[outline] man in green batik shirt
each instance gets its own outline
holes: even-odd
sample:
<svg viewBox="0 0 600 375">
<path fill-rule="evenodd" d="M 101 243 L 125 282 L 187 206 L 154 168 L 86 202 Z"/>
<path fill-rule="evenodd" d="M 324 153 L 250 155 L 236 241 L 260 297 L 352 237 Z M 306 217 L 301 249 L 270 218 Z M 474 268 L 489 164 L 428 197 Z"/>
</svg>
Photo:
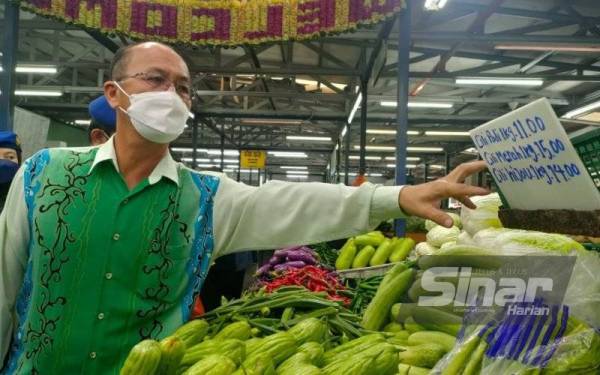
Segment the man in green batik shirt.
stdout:
<svg viewBox="0 0 600 375">
<path fill-rule="evenodd" d="M 130 348 L 143 338 L 163 338 L 188 319 L 194 296 L 198 293 L 211 263 L 216 257 L 242 250 L 265 249 L 344 238 L 365 232 L 385 220 L 409 214 L 423 216 L 448 227 L 453 220 L 437 208 L 441 199 L 453 197 L 471 206 L 468 196 L 487 193 L 483 189 L 462 184 L 466 176 L 483 168 L 483 163 L 462 165 L 442 180 L 416 186 L 384 187 L 366 183 L 359 187 L 313 183 L 270 182 L 260 187 L 251 187 L 236 182 L 219 173 L 193 171 L 174 161 L 168 151 L 168 145 L 182 133 L 191 107 L 190 71 L 182 59 L 173 49 L 158 43 L 143 43 L 129 46 L 115 54 L 110 80 L 104 84 L 104 92 L 111 106 L 117 110 L 117 134 L 100 147 L 42 150 L 25 162 L 15 177 L 0 222 L 0 361 L 8 358 L 3 374 L 117 374 Z"/>
</svg>

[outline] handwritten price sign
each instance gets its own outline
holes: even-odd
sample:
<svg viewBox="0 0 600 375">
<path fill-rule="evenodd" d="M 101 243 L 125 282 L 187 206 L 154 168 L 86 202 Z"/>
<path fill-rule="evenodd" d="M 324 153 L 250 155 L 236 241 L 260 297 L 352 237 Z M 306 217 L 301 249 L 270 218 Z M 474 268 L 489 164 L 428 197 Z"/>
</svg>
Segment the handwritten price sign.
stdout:
<svg viewBox="0 0 600 375">
<path fill-rule="evenodd" d="M 541 99 L 472 130 L 470 134 L 480 155 L 486 162 L 493 177 L 505 196 L 511 208 L 524 209 L 565 209 L 588 210 L 600 209 L 600 194 L 572 145 L 547 99 Z"/>
</svg>

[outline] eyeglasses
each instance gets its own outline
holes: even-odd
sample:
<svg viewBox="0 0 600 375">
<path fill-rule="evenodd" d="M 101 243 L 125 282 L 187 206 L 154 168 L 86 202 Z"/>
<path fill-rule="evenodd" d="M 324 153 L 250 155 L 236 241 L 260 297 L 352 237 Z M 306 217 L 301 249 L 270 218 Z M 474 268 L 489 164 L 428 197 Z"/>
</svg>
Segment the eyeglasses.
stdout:
<svg viewBox="0 0 600 375">
<path fill-rule="evenodd" d="M 131 78 L 138 79 L 144 81 L 151 89 L 156 91 L 161 90 L 167 90 L 172 85 L 177 93 L 183 100 L 191 100 L 192 91 L 190 83 L 185 81 L 174 82 L 164 74 L 159 72 L 141 72 L 128 76 L 122 77 L 119 81 Z"/>
</svg>

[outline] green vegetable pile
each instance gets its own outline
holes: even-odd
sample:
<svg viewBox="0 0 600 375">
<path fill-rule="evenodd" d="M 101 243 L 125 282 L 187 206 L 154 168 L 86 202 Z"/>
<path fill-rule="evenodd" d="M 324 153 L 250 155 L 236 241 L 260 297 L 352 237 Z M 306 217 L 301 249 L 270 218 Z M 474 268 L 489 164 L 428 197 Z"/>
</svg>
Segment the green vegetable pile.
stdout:
<svg viewBox="0 0 600 375">
<path fill-rule="evenodd" d="M 381 231 L 374 231 L 348 239 L 339 252 L 339 255 L 335 263 L 336 270 L 343 270 L 361 268 L 369 266 L 379 266 L 389 262 L 390 263 L 400 262 L 406 259 L 416 243 L 410 238 L 386 238 Z"/>
</svg>

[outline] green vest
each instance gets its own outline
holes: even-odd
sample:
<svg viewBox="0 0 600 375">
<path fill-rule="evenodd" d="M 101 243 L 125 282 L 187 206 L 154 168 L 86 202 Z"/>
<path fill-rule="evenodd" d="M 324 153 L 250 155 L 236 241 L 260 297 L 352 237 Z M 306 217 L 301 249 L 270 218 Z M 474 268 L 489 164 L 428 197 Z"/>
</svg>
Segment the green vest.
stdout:
<svg viewBox="0 0 600 375">
<path fill-rule="evenodd" d="M 97 148 L 42 150 L 26 162 L 24 173 L 24 189 L 30 225 L 30 238 L 28 264 L 16 308 L 19 321 L 9 359 L 7 374 L 117 374 L 131 347 L 144 338 L 160 339 L 168 335 L 189 318 L 194 296 L 198 293 L 210 265 L 213 248 L 212 212 L 214 196 L 219 184 L 218 177 L 200 174 L 178 165 L 179 184 L 164 177 L 152 185 L 146 180 L 130 191 L 110 160 L 102 162 L 92 168 Z"/>
</svg>

